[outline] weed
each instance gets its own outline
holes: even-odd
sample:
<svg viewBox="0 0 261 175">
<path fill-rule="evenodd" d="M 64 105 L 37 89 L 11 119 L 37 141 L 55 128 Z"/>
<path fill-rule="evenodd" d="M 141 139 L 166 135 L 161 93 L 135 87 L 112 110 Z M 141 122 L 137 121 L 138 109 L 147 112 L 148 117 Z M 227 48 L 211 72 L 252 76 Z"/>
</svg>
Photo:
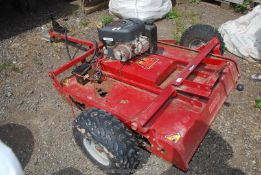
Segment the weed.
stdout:
<svg viewBox="0 0 261 175">
<path fill-rule="evenodd" d="M 172 9 L 166 16 L 166 19 L 173 20 L 175 20 L 176 24 L 176 28 L 174 34 L 174 39 L 178 42 L 179 42 L 182 34 L 185 30 L 185 25 L 184 27 L 183 19 L 181 18 L 183 15 L 180 11 L 176 9 Z"/>
<path fill-rule="evenodd" d="M 197 4 L 201 2 L 201 0 L 189 0 L 190 4 L 191 3 Z"/>
<path fill-rule="evenodd" d="M 101 18 L 101 22 L 102 26 L 106 26 L 104 25 L 111 23 L 113 21 L 113 17 L 111 16 L 107 16 L 109 15 L 105 16 L 102 16 Z"/>
<path fill-rule="evenodd" d="M 35 58 L 34 60 L 36 64 L 40 65 L 41 67 L 43 64 L 43 60 L 40 58 Z"/>
<path fill-rule="evenodd" d="M 261 97 L 257 97 L 259 98 L 256 98 L 255 103 L 256 101 L 256 108 L 257 108 L 261 109 Z"/>
<path fill-rule="evenodd" d="M 88 26 L 90 22 L 87 20 L 81 20 L 79 24 L 80 26 L 84 28 Z"/>
<path fill-rule="evenodd" d="M 0 63 L 0 72 L 7 70 L 9 70 L 13 71 L 17 73 L 21 73 L 21 70 L 14 64 L 10 62 L 6 62 L 4 63 Z"/>
<path fill-rule="evenodd" d="M 178 43 L 180 40 L 182 35 L 185 30 L 186 29 L 182 19 L 181 18 L 177 18 L 176 21 L 176 28 L 174 36 L 174 38 Z"/>
<path fill-rule="evenodd" d="M 168 14 L 167 12 L 166 19 L 171 19 L 169 20 L 173 19 L 176 19 L 182 16 L 181 12 L 176 9 L 172 9 Z"/>
<path fill-rule="evenodd" d="M 248 8 L 252 2 L 252 0 L 244 0 L 243 4 L 238 4 L 234 5 L 234 10 L 239 13 L 245 13 L 248 9 Z"/>
<path fill-rule="evenodd" d="M 176 28 L 174 32 L 174 38 L 178 43 L 180 40 L 182 35 L 185 31 L 186 29 L 186 25 L 185 25 L 187 22 L 191 24 L 192 25 L 198 24 L 200 22 L 201 16 L 199 14 L 192 12 L 188 12 L 184 14 L 180 11 L 177 9 L 172 9 L 172 11 L 171 11 L 166 15 L 166 19 L 173 20 L 175 20 L 176 24 Z"/>
<path fill-rule="evenodd" d="M 200 18 L 200 15 L 193 12 L 189 12 L 185 14 L 187 15 L 185 17 L 189 20 L 192 25 L 198 24 L 200 20 L 201 16 Z"/>
</svg>

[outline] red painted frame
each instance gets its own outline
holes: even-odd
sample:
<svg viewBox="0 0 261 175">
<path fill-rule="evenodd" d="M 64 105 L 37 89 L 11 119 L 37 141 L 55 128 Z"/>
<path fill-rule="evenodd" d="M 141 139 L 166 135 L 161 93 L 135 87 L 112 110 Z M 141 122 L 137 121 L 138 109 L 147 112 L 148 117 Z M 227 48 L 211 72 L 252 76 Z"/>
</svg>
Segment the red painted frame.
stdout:
<svg viewBox="0 0 261 175">
<path fill-rule="evenodd" d="M 106 78 L 103 84 L 88 83 L 87 85 L 80 85 L 73 76 L 67 78 L 65 83 L 58 80 L 57 76 L 77 64 L 85 61 L 86 58 L 94 53 L 94 46 L 92 42 L 82 40 L 71 37 L 67 37 L 69 41 L 89 47 L 89 50 L 69 61 L 60 67 L 49 73 L 55 87 L 70 103 L 78 102 L 86 106 L 99 108 L 111 113 L 124 123 L 135 132 L 138 133 L 148 140 L 150 144 L 147 149 L 162 158 L 174 164 L 182 170 L 187 170 L 189 162 L 224 102 L 232 90 L 236 85 L 239 75 L 238 66 L 234 59 L 221 56 L 218 39 L 214 38 L 206 45 L 197 50 L 193 50 L 176 45 L 174 40 L 163 40 L 158 43 L 158 52 L 155 54 L 140 56 L 131 60 L 128 64 L 124 64 L 118 61 L 113 61 L 102 58 L 101 63 L 102 71 Z M 143 58 L 154 57 L 158 60 L 153 68 L 144 71 L 136 62 L 145 59 Z M 108 95 L 105 97 L 100 97 L 96 92 L 97 86 L 107 89 Z M 66 39 L 64 36 L 49 30 L 50 37 L 61 39 Z M 166 77 L 162 83 L 158 85 L 153 78 L 154 75 L 160 78 Z M 141 79 L 148 80 L 149 83 L 144 83 Z M 135 72 L 144 72 L 142 76 Z M 119 68 L 115 72 L 115 67 Z M 211 50 L 214 54 L 210 54 Z"/>
</svg>

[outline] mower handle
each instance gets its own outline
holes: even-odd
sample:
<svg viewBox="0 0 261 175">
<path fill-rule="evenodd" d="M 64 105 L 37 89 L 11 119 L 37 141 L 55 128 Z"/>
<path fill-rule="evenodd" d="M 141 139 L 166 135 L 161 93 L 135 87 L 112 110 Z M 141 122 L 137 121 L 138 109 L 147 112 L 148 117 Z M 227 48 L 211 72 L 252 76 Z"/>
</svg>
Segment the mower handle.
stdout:
<svg viewBox="0 0 261 175">
<path fill-rule="evenodd" d="M 87 41 L 72 37 L 69 36 L 65 37 L 66 36 L 55 32 L 52 30 L 51 29 L 48 33 L 52 38 L 56 38 L 65 40 L 65 38 L 69 41 L 73 43 L 80 44 L 90 47 L 89 48 L 87 51 L 80 55 L 76 57 L 72 58 L 72 60 L 71 60 L 60 67 L 56 69 L 51 72 L 49 72 L 55 76 L 56 76 L 62 73 L 70 68 L 74 65 L 80 62 L 86 61 L 84 59 L 94 53 L 95 49 L 96 49 L 93 42 L 91 42 Z"/>
<path fill-rule="evenodd" d="M 57 80 L 57 76 L 69 69 L 73 66 L 81 62 L 85 62 L 86 57 L 90 56 L 90 55 L 94 54 L 95 50 L 103 47 L 103 45 L 99 45 L 98 48 L 96 48 L 94 43 L 89 41 L 83 40 L 76 38 L 68 36 L 63 35 L 53 31 L 54 30 L 49 30 L 49 32 L 48 32 L 51 38 L 56 38 L 65 40 L 66 39 L 71 42 L 74 43 L 84 45 L 89 47 L 89 49 L 87 51 L 80 55 L 73 58 L 72 59 L 56 69 L 50 72 L 49 71 L 49 76 L 53 79 L 55 87 L 57 88 L 61 88 L 61 85 L 58 79 Z"/>
</svg>

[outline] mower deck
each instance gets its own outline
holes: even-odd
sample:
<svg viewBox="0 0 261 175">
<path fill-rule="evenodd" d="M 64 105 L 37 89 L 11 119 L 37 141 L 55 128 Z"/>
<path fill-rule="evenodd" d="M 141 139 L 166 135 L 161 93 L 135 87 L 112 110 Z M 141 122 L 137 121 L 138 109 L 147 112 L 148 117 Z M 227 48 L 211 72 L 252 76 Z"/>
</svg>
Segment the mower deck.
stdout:
<svg viewBox="0 0 261 175">
<path fill-rule="evenodd" d="M 90 82 L 85 85 L 79 84 L 74 76 L 67 78 L 61 82 L 55 77 L 77 63 L 83 60 L 94 51 L 92 48 L 86 53 L 50 73 L 54 81 L 55 86 L 61 94 L 65 96 L 68 100 L 82 104 L 88 107 L 92 107 L 99 108 L 111 113 L 133 130 L 141 135 L 149 141 L 148 150 L 168 161 L 174 164 L 182 170 L 187 170 L 189 162 L 205 135 L 215 117 L 230 93 L 235 86 L 239 75 L 237 65 L 233 59 L 223 57 L 209 54 L 209 46 L 216 42 L 211 42 L 199 51 L 188 49 L 172 44 L 170 40 L 158 43 L 158 50 L 156 54 L 138 56 L 127 63 L 116 61 L 102 59 L 101 64 L 101 68 L 102 72 L 105 76 L 105 80 L 100 83 L 94 82 Z M 81 40 L 80 43 L 90 46 L 90 43 Z"/>
</svg>

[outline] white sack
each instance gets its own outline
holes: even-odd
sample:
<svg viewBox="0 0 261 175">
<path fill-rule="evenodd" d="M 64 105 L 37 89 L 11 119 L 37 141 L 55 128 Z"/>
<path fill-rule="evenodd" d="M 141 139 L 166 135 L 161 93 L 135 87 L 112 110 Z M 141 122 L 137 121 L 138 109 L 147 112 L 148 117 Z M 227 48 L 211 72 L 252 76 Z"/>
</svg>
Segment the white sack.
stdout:
<svg viewBox="0 0 261 175">
<path fill-rule="evenodd" d="M 240 57 L 245 58 L 252 58 L 256 60 L 261 60 L 261 5 L 255 7 L 252 11 L 245 15 L 235 20 L 232 20 L 222 24 L 219 30 L 224 39 L 224 41 L 228 50 L 232 53 Z"/>
<path fill-rule="evenodd" d="M 172 4 L 171 0 L 110 0 L 109 5 L 109 9 L 111 13 L 122 18 L 137 18 L 142 20 L 157 19 L 163 18 L 172 8 Z"/>
<path fill-rule="evenodd" d="M 20 164 L 18 160 L 12 150 L 7 146 L 0 140 L 0 174 L 3 175 L 24 175 L 24 173 Z"/>
</svg>

